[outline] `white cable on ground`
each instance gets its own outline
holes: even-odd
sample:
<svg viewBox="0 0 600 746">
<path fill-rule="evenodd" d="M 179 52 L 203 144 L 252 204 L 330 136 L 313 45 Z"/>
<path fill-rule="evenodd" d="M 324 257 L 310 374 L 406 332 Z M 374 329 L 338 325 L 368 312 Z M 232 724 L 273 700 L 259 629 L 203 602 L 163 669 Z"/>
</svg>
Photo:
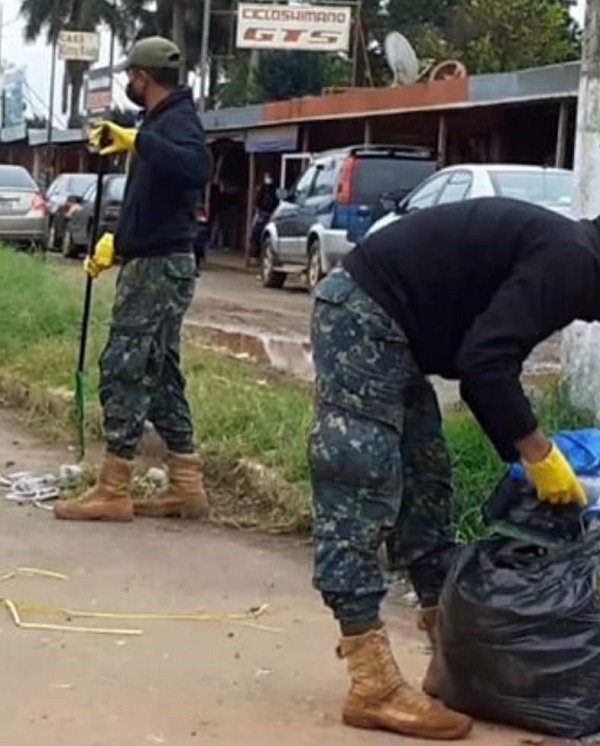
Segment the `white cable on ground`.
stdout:
<svg viewBox="0 0 600 746">
<path fill-rule="evenodd" d="M 30 504 L 47 509 L 52 508 L 44 503 L 60 498 L 61 489 L 70 488 L 81 479 L 82 471 L 81 467 L 72 465 L 62 465 L 59 470 L 59 474 L 47 473 L 38 474 L 26 471 L 12 472 L 0 476 L 0 486 L 6 489 L 5 499 L 22 504 Z"/>
<path fill-rule="evenodd" d="M 58 479 L 55 475 L 47 473 L 40 475 L 36 475 L 30 472 L 17 472 L 0 476 L 0 485 L 8 489 L 5 499 L 22 504 L 31 504 L 49 509 L 44 503 L 48 501 L 57 499 L 60 495 Z"/>
<path fill-rule="evenodd" d="M 25 471 L 14 472 L 0 475 L 0 489 L 6 489 L 5 499 L 23 505 L 33 505 L 50 511 L 53 507 L 47 503 L 60 498 L 63 491 L 71 491 L 79 487 L 84 490 L 90 484 L 84 480 L 85 472 L 80 465 L 61 465 L 57 474 L 49 473 L 36 473 Z M 149 469 L 147 473 L 134 479 L 134 485 L 146 498 L 167 487 L 168 479 L 166 470 L 154 467 Z"/>
</svg>

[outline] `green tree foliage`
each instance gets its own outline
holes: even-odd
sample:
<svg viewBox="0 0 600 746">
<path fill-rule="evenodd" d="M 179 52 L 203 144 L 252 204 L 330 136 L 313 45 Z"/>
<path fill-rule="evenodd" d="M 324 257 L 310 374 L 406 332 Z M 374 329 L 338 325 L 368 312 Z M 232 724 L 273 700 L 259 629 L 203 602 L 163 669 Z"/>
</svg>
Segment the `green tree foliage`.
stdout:
<svg viewBox="0 0 600 746">
<path fill-rule="evenodd" d="M 568 3 L 558 0 L 436 0 L 421 3 L 410 0 L 390 0 L 390 14 L 400 29 L 405 28 L 421 57 L 438 61 L 449 58 L 457 58 L 464 62 L 471 74 L 508 71 L 577 59 L 580 53 L 579 32 L 568 11 Z M 418 23 L 410 25 L 410 9 L 412 5 L 417 13 Z M 430 18 L 425 17 L 425 5 L 431 5 Z"/>
<path fill-rule="evenodd" d="M 442 27 L 449 12 L 458 4 L 461 0 L 390 0 L 387 10 L 388 25 L 390 29 L 397 30 L 408 36 L 422 32 L 423 27 Z"/>
<path fill-rule="evenodd" d="M 297 52 L 275 51 L 239 55 L 234 66 L 229 67 L 229 76 L 216 91 L 216 102 L 222 107 L 261 103 L 311 95 L 319 95 L 325 87 L 345 87 L 351 84 L 351 62 L 341 55 Z"/>
<path fill-rule="evenodd" d="M 261 100 L 281 100 L 313 94 L 319 94 L 326 84 L 324 60 L 322 54 L 311 52 L 298 52 L 274 51 L 260 54 L 256 72 L 256 85 Z"/>
<path fill-rule="evenodd" d="M 580 48 L 577 30 L 564 4 L 557 0 L 469 0 L 454 8 L 447 21 L 446 35 L 450 46 L 454 48 L 471 73 L 507 71 L 568 61 L 579 58 Z"/>
</svg>

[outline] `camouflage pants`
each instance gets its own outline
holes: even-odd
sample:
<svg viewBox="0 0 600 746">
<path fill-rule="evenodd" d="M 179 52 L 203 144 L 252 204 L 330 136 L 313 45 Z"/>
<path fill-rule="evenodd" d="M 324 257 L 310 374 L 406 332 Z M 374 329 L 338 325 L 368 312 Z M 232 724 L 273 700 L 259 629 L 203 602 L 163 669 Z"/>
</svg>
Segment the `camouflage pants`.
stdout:
<svg viewBox="0 0 600 746">
<path fill-rule="evenodd" d="M 192 418 L 184 392 L 185 381 L 180 368 L 180 338 L 183 318 L 192 300 L 195 286 L 195 259 L 192 253 L 168 256 L 132 259 L 121 268 L 118 279 L 108 342 L 100 360 L 100 399 L 103 407 L 105 435 L 109 451 L 123 458 L 132 458 L 141 439 L 145 421 L 149 419 L 172 452 L 187 453 L 194 451 Z"/>
<path fill-rule="evenodd" d="M 385 540 L 393 567 L 406 567 L 423 606 L 435 605 L 454 550 L 451 529 L 451 480 L 449 459 L 441 431 L 440 412 L 433 387 L 418 370 L 403 330 L 359 287 L 345 270 L 337 269 L 317 287 L 312 324 L 312 343 L 316 374 L 316 418 L 308 443 L 314 506 L 314 583 L 338 620 L 348 625 L 376 622 L 386 587 L 378 554 Z"/>
</svg>

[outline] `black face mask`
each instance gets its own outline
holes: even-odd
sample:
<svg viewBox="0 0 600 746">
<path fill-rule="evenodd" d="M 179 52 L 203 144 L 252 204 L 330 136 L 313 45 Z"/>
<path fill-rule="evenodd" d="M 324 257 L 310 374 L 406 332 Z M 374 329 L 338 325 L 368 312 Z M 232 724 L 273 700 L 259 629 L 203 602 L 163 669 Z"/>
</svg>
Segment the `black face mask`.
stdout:
<svg viewBox="0 0 600 746">
<path fill-rule="evenodd" d="M 141 108 L 145 108 L 145 101 L 144 97 L 136 92 L 133 86 L 133 82 L 129 82 L 126 87 L 125 93 L 127 97 L 132 103 Z"/>
</svg>

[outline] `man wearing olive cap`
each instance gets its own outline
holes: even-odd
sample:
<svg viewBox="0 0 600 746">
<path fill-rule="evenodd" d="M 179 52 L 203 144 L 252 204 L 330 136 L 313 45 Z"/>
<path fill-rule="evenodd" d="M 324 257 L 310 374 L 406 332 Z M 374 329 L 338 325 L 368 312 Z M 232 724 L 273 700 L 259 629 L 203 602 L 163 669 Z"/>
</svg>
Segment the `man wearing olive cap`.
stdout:
<svg viewBox="0 0 600 746">
<path fill-rule="evenodd" d="M 91 133 L 90 141 L 104 154 L 129 153 L 132 160 L 117 234 L 104 234 L 84 268 L 93 278 L 113 264 L 115 251 L 123 261 L 118 277 L 109 339 L 100 361 L 100 391 L 107 449 L 97 486 L 78 500 L 57 503 L 55 517 L 74 520 L 131 520 L 135 515 L 201 517 L 208 511 L 202 483 L 200 459 L 196 451 L 190 409 L 184 393 L 185 382 L 180 369 L 180 336 L 183 319 L 193 297 L 195 285 L 194 237 L 197 229 L 196 214 L 208 175 L 210 163 L 204 133 L 189 89 L 177 86 L 181 52 L 167 39 L 156 37 L 140 40 L 129 54 L 127 96 L 145 112 L 140 130 L 102 121 Z M 133 459 L 147 419 L 151 421 L 168 447 L 169 489 L 154 500 L 133 503 L 128 493 Z"/>
</svg>

